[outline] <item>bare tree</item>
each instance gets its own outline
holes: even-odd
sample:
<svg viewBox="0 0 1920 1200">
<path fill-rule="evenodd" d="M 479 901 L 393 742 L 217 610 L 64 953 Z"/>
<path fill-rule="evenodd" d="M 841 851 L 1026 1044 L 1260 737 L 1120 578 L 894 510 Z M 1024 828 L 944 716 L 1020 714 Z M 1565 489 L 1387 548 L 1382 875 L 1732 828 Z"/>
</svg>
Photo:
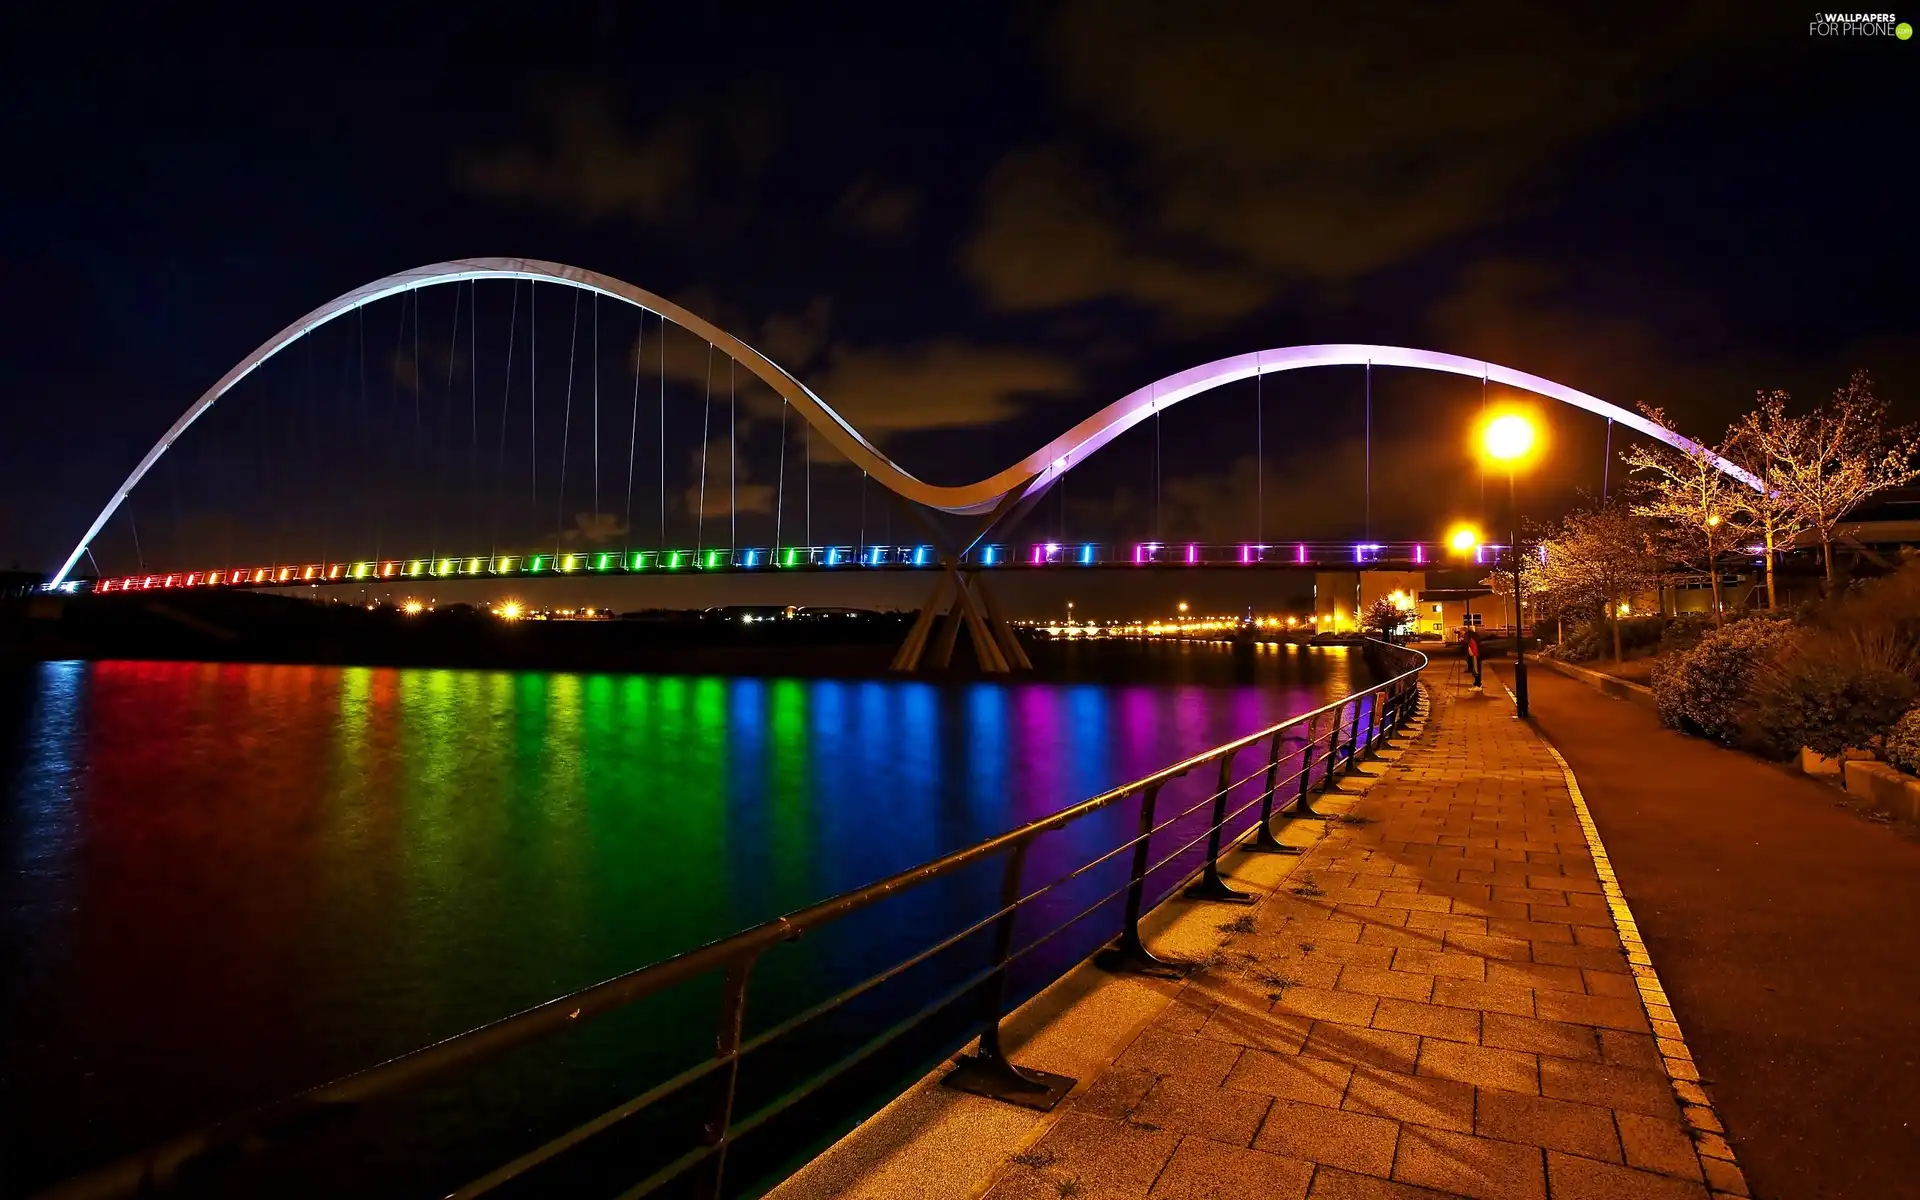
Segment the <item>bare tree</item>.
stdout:
<svg viewBox="0 0 1920 1200">
<path fill-rule="evenodd" d="M 1546 542 L 1541 571 L 1542 582 L 1564 612 L 1585 612 L 1606 621 L 1610 628 L 1616 664 L 1623 658 L 1620 612 L 1633 598 L 1659 586 L 1664 562 L 1657 545 L 1656 529 L 1647 518 L 1618 502 L 1577 510 L 1567 515 Z"/>
<path fill-rule="evenodd" d="M 1721 471 L 1717 449 L 1696 444 L 1688 451 L 1662 444 L 1655 448 L 1641 445 L 1630 448 L 1624 459 L 1636 477 L 1637 500 L 1630 506 L 1632 514 L 1662 522 L 1666 550 L 1677 561 L 1706 572 L 1711 581 L 1713 617 L 1717 627 L 1723 620 L 1724 607 L 1719 565 L 1723 558 L 1748 538 L 1748 503 L 1754 489 Z M 1642 412 L 1659 425 L 1669 424 L 1661 409 L 1642 405 Z"/>
<path fill-rule="evenodd" d="M 1796 436 L 1789 430 L 1795 419 L 1787 414 L 1788 393 L 1779 390 L 1758 393 L 1756 408 L 1742 417 L 1729 432 L 1727 457 L 1761 481 L 1762 490 L 1747 498 L 1752 527 L 1762 535 L 1768 608 L 1777 610 L 1776 561 L 1779 549 L 1791 544 L 1812 527 L 1787 489 L 1779 481 L 1780 469 L 1775 460 L 1773 448 L 1790 444 Z"/>
<path fill-rule="evenodd" d="M 1914 458 L 1920 450 L 1920 431 L 1912 426 L 1889 428 L 1887 405 L 1875 396 L 1870 375 L 1858 369 L 1827 404 L 1801 416 L 1788 413 L 1785 392 L 1763 394 L 1759 410 L 1741 422 L 1737 432 L 1752 442 L 1771 464 L 1765 477 L 1797 520 L 1820 536 L 1826 580 L 1830 586 L 1837 575 L 1831 546 L 1836 527 L 1849 513 L 1872 495 L 1920 477 Z"/>
</svg>

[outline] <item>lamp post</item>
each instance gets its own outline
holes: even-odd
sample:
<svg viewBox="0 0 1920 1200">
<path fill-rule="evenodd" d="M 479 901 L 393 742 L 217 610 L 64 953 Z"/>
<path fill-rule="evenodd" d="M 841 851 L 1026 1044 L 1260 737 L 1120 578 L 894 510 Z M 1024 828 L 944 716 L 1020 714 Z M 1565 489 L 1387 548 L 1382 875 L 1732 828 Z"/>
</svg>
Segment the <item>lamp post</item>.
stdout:
<svg viewBox="0 0 1920 1200">
<path fill-rule="evenodd" d="M 1483 432 L 1483 446 L 1487 455 L 1506 468 L 1509 483 L 1510 519 L 1509 555 L 1512 568 L 1516 660 L 1514 678 L 1514 691 L 1517 717 L 1526 718 L 1530 712 L 1524 649 L 1520 549 L 1518 538 L 1517 471 L 1534 449 L 1537 434 L 1533 425 L 1525 416 L 1510 413 L 1496 417 L 1487 424 Z"/>
<path fill-rule="evenodd" d="M 1449 534 L 1448 543 L 1451 549 L 1457 554 L 1464 555 L 1472 551 L 1479 545 L 1480 539 L 1478 532 L 1471 526 L 1459 525 Z M 1463 625 L 1469 637 L 1473 635 L 1473 627 L 1471 604 L 1471 585 L 1465 589 Z M 1479 674 L 1476 669 L 1473 673 L 1473 686 L 1477 689 L 1482 686 Z"/>
</svg>

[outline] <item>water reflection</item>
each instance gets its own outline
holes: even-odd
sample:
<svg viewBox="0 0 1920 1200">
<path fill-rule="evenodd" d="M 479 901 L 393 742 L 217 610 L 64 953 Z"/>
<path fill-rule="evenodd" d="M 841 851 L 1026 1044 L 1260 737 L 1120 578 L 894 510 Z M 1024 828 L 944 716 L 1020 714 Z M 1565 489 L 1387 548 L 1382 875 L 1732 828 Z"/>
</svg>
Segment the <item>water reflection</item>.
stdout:
<svg viewBox="0 0 1920 1200">
<path fill-rule="evenodd" d="M 0 1101 L 10 1113 L 0 1154 L 37 1182 L 683 949 L 1008 828 L 1348 690 L 1349 663 L 1339 651 L 1261 652 L 1165 646 L 1136 663 L 1169 683 L 840 681 L 151 663 L 37 664 L 0 678 L 0 746 L 8 751 L 0 825 L 5 976 Z M 940 923 L 930 895 L 903 907 L 897 920 Z"/>
</svg>

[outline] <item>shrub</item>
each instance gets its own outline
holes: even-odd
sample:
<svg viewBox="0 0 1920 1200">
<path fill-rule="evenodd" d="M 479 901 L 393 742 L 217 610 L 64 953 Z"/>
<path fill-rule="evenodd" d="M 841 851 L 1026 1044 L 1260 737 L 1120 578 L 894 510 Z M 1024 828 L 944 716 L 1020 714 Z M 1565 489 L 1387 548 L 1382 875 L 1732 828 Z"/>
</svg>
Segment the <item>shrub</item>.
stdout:
<svg viewBox="0 0 1920 1200">
<path fill-rule="evenodd" d="M 1920 773 L 1920 706 L 1908 710 L 1888 731 L 1884 739 L 1883 751 L 1888 762 L 1907 773 Z"/>
<path fill-rule="evenodd" d="M 1658 641 L 1658 653 L 1662 655 L 1684 652 L 1693 649 L 1703 637 L 1715 628 L 1708 614 L 1685 614 L 1674 618 L 1668 622 Z"/>
<path fill-rule="evenodd" d="M 1570 661 L 1581 662 L 1613 658 L 1612 630 L 1604 619 L 1587 619 L 1576 625 L 1560 648 L 1557 657 Z M 1664 619 L 1658 616 L 1626 617 L 1621 622 L 1621 643 L 1623 655 L 1656 645 L 1660 641 Z"/>
<path fill-rule="evenodd" d="M 1786 759 L 1804 746 L 1830 758 L 1849 748 L 1863 748 L 1875 743 L 1909 707 L 1917 693 L 1914 682 L 1901 672 L 1879 665 L 1846 662 L 1820 655 L 1809 657 L 1796 654 L 1768 673 L 1745 719 L 1744 735 L 1757 750 Z"/>
<path fill-rule="evenodd" d="M 1692 649 L 1657 660 L 1651 679 L 1660 718 L 1668 726 L 1726 743 L 1737 738 L 1754 677 L 1792 635 L 1792 627 L 1785 622 L 1744 620 L 1705 634 Z"/>
</svg>

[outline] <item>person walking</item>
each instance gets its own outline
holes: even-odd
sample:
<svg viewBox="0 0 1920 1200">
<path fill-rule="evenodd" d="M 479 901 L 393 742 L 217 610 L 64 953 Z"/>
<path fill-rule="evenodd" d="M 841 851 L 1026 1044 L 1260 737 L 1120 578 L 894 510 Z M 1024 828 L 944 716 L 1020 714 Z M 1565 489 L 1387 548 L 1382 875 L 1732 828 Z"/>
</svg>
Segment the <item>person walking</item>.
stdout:
<svg viewBox="0 0 1920 1200">
<path fill-rule="evenodd" d="M 1482 688 L 1483 655 L 1477 629 L 1469 626 L 1466 632 L 1466 653 L 1468 669 L 1472 676 L 1474 688 Z"/>
</svg>

